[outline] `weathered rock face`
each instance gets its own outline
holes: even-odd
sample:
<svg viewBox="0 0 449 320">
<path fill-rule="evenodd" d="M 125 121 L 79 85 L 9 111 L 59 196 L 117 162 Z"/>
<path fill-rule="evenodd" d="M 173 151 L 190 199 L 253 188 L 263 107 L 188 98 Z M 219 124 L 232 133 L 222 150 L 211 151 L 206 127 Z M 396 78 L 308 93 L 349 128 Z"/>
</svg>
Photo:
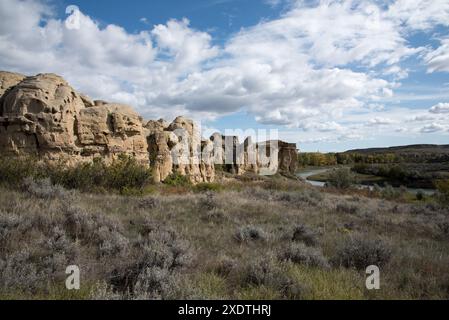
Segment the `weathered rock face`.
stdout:
<svg viewBox="0 0 449 320">
<path fill-rule="evenodd" d="M 176 135 L 172 132 L 166 131 L 156 131 L 148 136 L 149 152 L 149 156 L 150 164 L 153 169 L 153 178 L 155 182 L 160 182 L 165 180 L 169 175 L 173 173 L 173 165 L 172 150 L 178 142 Z"/>
<path fill-rule="evenodd" d="M 219 133 L 215 133 L 209 138 L 215 145 L 214 154 L 215 163 L 220 164 L 225 171 L 240 175 L 249 172 L 258 174 L 269 175 L 279 172 L 290 173 L 294 174 L 296 172 L 298 159 L 296 145 L 277 140 L 275 141 L 268 141 L 260 143 L 254 143 L 251 137 L 246 138 L 242 144 L 239 144 L 238 137 L 232 136 L 223 136 Z"/>
<path fill-rule="evenodd" d="M 210 138 L 214 145 L 214 159 L 216 164 L 220 164 L 224 170 L 230 173 L 237 174 L 242 174 L 245 172 L 244 167 L 245 167 L 244 156 L 242 152 L 242 145 L 240 145 L 239 140 L 237 136 L 226 136 L 219 133 L 214 133 Z"/>
<path fill-rule="evenodd" d="M 148 158 L 146 141 L 140 117 L 129 107 L 120 105 L 106 104 L 96 107 L 90 99 L 77 93 L 63 78 L 53 74 L 42 74 L 25 78 L 7 91 L 0 99 L 0 148 L 4 153 L 19 154 L 36 154 L 48 160 L 65 160 L 71 163 L 90 160 L 99 156 L 109 160 L 121 153 L 133 155 L 139 160 L 146 163 Z"/>
<path fill-rule="evenodd" d="M 3 71 L 0 71 L 0 97 L 4 94 L 6 90 L 16 85 L 20 82 L 25 78 L 25 76 L 21 74 Z"/>
<path fill-rule="evenodd" d="M 144 130 L 141 119 L 137 113 L 129 107 L 125 105 L 113 104 L 103 104 L 100 106 L 96 106 L 82 109 L 77 119 L 77 132 L 79 144 L 82 145 L 82 156 L 99 156 L 114 157 L 119 154 L 127 154 L 132 155 L 141 163 L 148 164 L 148 147 Z"/>
<path fill-rule="evenodd" d="M 279 167 L 279 171 L 284 172 L 288 172 L 293 174 L 296 172 L 298 165 L 298 152 L 296 144 L 292 143 L 282 142 L 284 141 L 278 141 L 279 151 L 278 157 Z"/>
<path fill-rule="evenodd" d="M 6 91 L 0 100 L 1 111 L 0 115 L 1 139 L 0 144 L 3 151 L 19 154 L 23 152 L 40 154 L 51 159 L 62 154 L 76 154 L 77 150 L 75 131 L 75 124 L 76 116 L 84 106 L 83 99 L 60 77 L 53 74 L 42 74 L 26 78 L 15 86 Z"/>
<path fill-rule="evenodd" d="M 156 181 L 162 181 L 172 173 L 188 176 L 192 183 L 207 182 L 213 182 L 215 173 L 213 160 L 211 156 L 213 147 L 211 141 L 207 140 L 202 141 L 199 129 L 192 120 L 181 117 L 177 117 L 169 126 L 164 120 L 154 121 L 149 121 L 145 127 L 149 132 L 148 137 L 150 160 L 153 170 L 153 175 Z"/>
<path fill-rule="evenodd" d="M 199 129 L 192 120 L 180 116 L 169 124 L 163 120 L 149 121 L 144 125 L 142 119 L 131 107 L 99 100 L 93 101 L 88 97 L 75 91 L 63 78 L 54 74 L 41 74 L 30 77 L 8 72 L 0 72 L 0 150 L 2 154 L 19 155 L 36 155 L 45 160 L 54 161 L 64 161 L 69 165 L 92 160 L 98 156 L 109 162 L 121 154 L 133 155 L 141 164 L 151 165 L 155 182 L 164 181 L 170 174 L 175 173 L 188 176 L 192 183 L 215 181 L 215 164 L 221 164 L 227 171 L 237 174 L 242 174 L 246 172 L 262 173 L 268 169 L 292 172 L 296 169 L 297 156 L 295 145 L 279 142 L 275 150 L 264 148 L 265 144 L 255 144 L 249 138 L 241 145 L 236 137 L 226 137 L 216 133 L 209 139 L 202 139 Z"/>
</svg>

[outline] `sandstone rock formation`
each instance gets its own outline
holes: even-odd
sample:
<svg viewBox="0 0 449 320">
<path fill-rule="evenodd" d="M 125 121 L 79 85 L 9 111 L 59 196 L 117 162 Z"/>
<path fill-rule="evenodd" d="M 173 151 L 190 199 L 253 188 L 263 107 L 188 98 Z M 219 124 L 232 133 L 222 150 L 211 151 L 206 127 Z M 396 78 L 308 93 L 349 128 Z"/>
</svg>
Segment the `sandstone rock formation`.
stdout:
<svg viewBox="0 0 449 320">
<path fill-rule="evenodd" d="M 150 163 L 153 169 L 153 175 L 156 181 L 162 181 L 173 172 L 188 176 L 192 183 L 205 182 L 213 182 L 215 173 L 213 160 L 211 156 L 213 147 L 211 141 L 201 139 L 200 131 L 192 120 L 181 117 L 177 117 L 169 126 L 164 120 L 154 121 L 149 121 L 145 127 L 148 131 L 148 138 L 150 159 Z"/>
<path fill-rule="evenodd" d="M 16 85 L 20 82 L 25 78 L 25 76 L 17 73 L 8 72 L 4 71 L 0 71 L 0 97 L 4 94 L 6 90 Z"/>
<path fill-rule="evenodd" d="M 51 161 L 66 161 L 70 164 L 91 160 L 95 157 L 102 157 L 108 162 L 121 153 L 132 155 L 145 164 L 148 157 L 146 141 L 140 117 L 129 107 L 121 105 L 107 104 L 97 107 L 86 97 L 79 94 L 61 77 L 53 74 L 40 74 L 33 77 L 26 77 L 8 90 L 0 99 L 0 148 L 4 153 L 15 154 L 34 154 Z"/>
<path fill-rule="evenodd" d="M 77 149 L 75 134 L 75 126 L 76 116 L 84 106 L 83 99 L 60 77 L 53 74 L 42 74 L 26 78 L 13 87 L 9 88 L 0 99 L 0 145 L 3 152 L 18 154 L 24 153 L 41 154 L 45 157 L 52 159 L 63 154 L 75 154 Z"/>
<path fill-rule="evenodd" d="M 223 136 L 219 133 L 215 133 L 209 138 L 215 144 L 214 155 L 215 163 L 220 164 L 223 170 L 231 173 L 240 175 L 248 172 L 265 175 L 271 175 L 278 172 L 283 173 L 295 173 L 297 169 L 298 158 L 296 144 L 292 144 L 277 140 L 258 143 L 254 143 L 251 137 L 246 138 L 242 144 L 240 144 L 237 136 Z"/>
<path fill-rule="evenodd" d="M 98 100 L 94 101 L 73 89 L 62 77 L 54 74 L 41 74 L 31 77 L 9 72 L 0 72 L 0 153 L 11 155 L 35 155 L 46 161 L 61 161 L 69 165 L 92 160 L 100 156 L 108 163 L 123 153 L 135 157 L 139 162 L 152 168 L 154 180 L 158 182 L 164 181 L 170 174 L 175 173 L 188 176 L 192 183 L 211 182 L 215 180 L 215 164 L 220 164 L 228 171 L 239 175 L 247 172 L 262 173 L 267 169 L 295 172 L 297 159 L 295 145 L 279 142 L 279 149 L 266 151 L 265 144 L 252 143 L 250 137 L 240 144 L 237 137 L 226 137 L 216 133 L 209 139 L 202 139 L 199 129 L 192 120 L 179 116 L 171 124 L 161 119 L 157 121 L 151 120 L 144 124 L 142 118 L 129 106 Z"/>
</svg>

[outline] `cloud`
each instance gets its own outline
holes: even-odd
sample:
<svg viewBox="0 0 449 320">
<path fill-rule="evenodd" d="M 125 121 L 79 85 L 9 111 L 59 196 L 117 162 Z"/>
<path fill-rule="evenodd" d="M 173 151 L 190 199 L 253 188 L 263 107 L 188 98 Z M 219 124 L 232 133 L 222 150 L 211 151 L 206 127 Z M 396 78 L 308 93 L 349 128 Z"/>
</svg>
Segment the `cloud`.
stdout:
<svg viewBox="0 0 449 320">
<path fill-rule="evenodd" d="M 211 36 L 204 32 L 199 32 L 189 28 L 189 20 L 185 18 L 181 21 L 173 20 L 169 20 L 166 25 L 156 25 L 151 32 L 155 39 L 158 48 L 160 52 L 169 56 L 172 63 L 171 67 L 181 73 L 193 70 L 199 67 L 199 64 L 204 61 L 214 57 L 218 54 L 218 48 L 211 45 Z"/>
<path fill-rule="evenodd" d="M 288 10 L 276 19 L 261 22 L 230 36 L 224 44 L 216 46 L 210 34 L 191 27 L 188 19 L 172 20 L 137 33 L 130 33 L 120 26 L 112 24 L 103 27 L 93 18 L 80 12 L 80 29 L 68 29 L 63 22 L 44 1 L 1 0 L 0 5 L 0 68 L 27 73 L 54 72 L 62 75 L 79 90 L 97 98 L 131 104 L 147 118 L 173 117 L 182 114 L 203 120 L 216 118 L 243 110 L 263 124 L 284 126 L 303 130 L 307 140 L 319 134 L 330 139 L 369 136 L 373 131 L 396 132 L 405 114 L 416 119 L 403 124 L 405 130 L 416 133 L 436 121 L 443 126 L 447 126 L 447 120 L 423 118 L 429 111 L 387 107 L 384 102 L 392 98 L 400 80 L 406 78 L 410 71 L 402 66 L 403 60 L 421 53 L 430 71 L 447 71 L 447 40 L 441 40 L 441 47 L 426 52 L 423 47 L 413 46 L 408 37 L 416 31 L 428 32 L 438 25 L 449 25 L 449 1 L 390 1 L 383 3 L 365 0 L 349 1 L 290 1 Z M 280 1 L 270 1 L 273 6 Z"/>
<path fill-rule="evenodd" d="M 449 38 L 444 39 L 440 40 L 441 45 L 438 48 L 427 53 L 425 57 L 425 61 L 427 64 L 429 73 L 438 72 L 449 72 Z"/>
<path fill-rule="evenodd" d="M 438 114 L 442 114 L 449 113 L 449 103 L 439 103 L 436 105 L 432 106 L 429 110 L 430 113 Z"/>
<path fill-rule="evenodd" d="M 428 31 L 432 29 L 437 25 L 449 26 L 449 2 L 446 0 L 395 0 L 389 7 L 386 13 L 387 17 L 393 20 L 398 26 L 402 26 L 406 31 L 414 31 L 419 30 Z"/>
<path fill-rule="evenodd" d="M 447 129 L 448 128 L 440 124 L 436 123 L 432 123 L 432 124 L 427 125 L 421 128 L 420 132 L 423 133 L 435 133 L 441 131 L 443 131 Z"/>
<path fill-rule="evenodd" d="M 367 124 L 369 126 L 375 126 L 390 125 L 396 123 L 396 121 L 386 118 L 379 117 L 375 117 L 375 118 L 369 120 Z"/>
<path fill-rule="evenodd" d="M 172 117 L 180 113 L 189 113 L 180 105 L 172 105 L 169 110 L 153 97 L 164 97 L 163 92 L 176 92 L 182 83 L 180 79 L 190 72 L 194 72 L 204 60 L 210 59 L 219 51 L 210 44 L 211 36 L 188 27 L 188 20 L 177 21 L 172 19 L 165 25 L 159 25 L 150 30 L 137 33 L 129 33 L 121 27 L 113 24 L 102 27 L 95 20 L 81 12 L 77 13 L 79 20 L 79 29 L 68 29 L 63 20 L 54 18 L 51 8 L 38 1 L 21 1 L 5 0 L 0 2 L 0 65 L 2 69 L 32 74 L 43 72 L 54 72 L 62 75 L 79 90 L 96 98 L 127 103 L 135 106 L 146 116 L 163 116 Z"/>
</svg>

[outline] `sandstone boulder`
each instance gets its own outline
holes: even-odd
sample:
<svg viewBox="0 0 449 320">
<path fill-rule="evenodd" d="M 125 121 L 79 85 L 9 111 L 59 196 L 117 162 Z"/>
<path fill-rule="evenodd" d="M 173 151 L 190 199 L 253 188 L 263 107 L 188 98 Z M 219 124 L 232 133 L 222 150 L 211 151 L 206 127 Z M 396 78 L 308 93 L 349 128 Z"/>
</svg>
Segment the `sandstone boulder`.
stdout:
<svg viewBox="0 0 449 320">
<path fill-rule="evenodd" d="M 106 161 L 110 161 L 119 154 L 123 153 L 135 156 L 141 163 L 148 163 L 148 156 L 146 138 L 139 115 L 128 106 L 103 103 L 98 107 L 87 97 L 78 93 L 61 77 L 53 74 L 40 74 L 36 76 L 25 78 L 5 93 L 0 100 L 0 149 L 6 153 L 19 154 L 35 154 L 51 161 L 65 159 L 70 163 L 74 163 L 91 160 L 95 157 L 103 157 Z"/>
<path fill-rule="evenodd" d="M 168 128 L 169 124 L 163 119 L 156 120 L 158 121 L 151 120 L 146 123 L 144 127 L 148 130 L 148 134 L 149 134 L 166 130 Z"/>
<path fill-rule="evenodd" d="M 115 153 L 131 153 L 139 162 L 148 163 L 148 147 L 142 123 L 142 119 L 131 107 L 123 105 L 113 104 L 109 104 L 104 106 L 108 110 L 112 123 L 112 127 L 113 131 L 112 138 L 109 142 L 109 151 L 113 152 L 111 147 L 116 146 L 114 150 Z"/>
<path fill-rule="evenodd" d="M 201 133 L 197 125 L 191 120 L 184 117 L 178 117 L 168 126 L 167 130 L 172 132 L 178 137 L 178 142 L 172 150 L 172 154 L 174 169 L 174 171 L 179 174 L 188 176 L 192 183 L 206 182 L 213 181 L 214 177 L 214 166 L 211 155 L 212 153 L 210 149 L 213 146 L 206 141 L 202 142 Z"/>
<path fill-rule="evenodd" d="M 210 138 L 214 145 L 213 157 L 216 164 L 221 164 L 223 170 L 230 173 L 241 175 L 248 172 L 265 175 L 271 175 L 278 172 L 282 172 L 294 174 L 297 168 L 297 153 L 296 144 L 291 144 L 278 140 L 254 143 L 251 137 L 246 138 L 242 144 L 239 144 L 238 137 L 232 136 L 224 136 L 219 133 L 214 133 Z"/>
<path fill-rule="evenodd" d="M 71 155 L 79 152 L 76 142 L 75 127 L 75 118 L 84 107 L 84 103 L 78 93 L 62 78 L 53 74 L 40 74 L 33 77 L 28 77 L 7 91 L 0 99 L 1 115 L 0 123 L 1 147 L 7 152 L 19 153 L 23 151 L 41 154 L 51 159 L 56 158 L 63 153 Z"/>
</svg>

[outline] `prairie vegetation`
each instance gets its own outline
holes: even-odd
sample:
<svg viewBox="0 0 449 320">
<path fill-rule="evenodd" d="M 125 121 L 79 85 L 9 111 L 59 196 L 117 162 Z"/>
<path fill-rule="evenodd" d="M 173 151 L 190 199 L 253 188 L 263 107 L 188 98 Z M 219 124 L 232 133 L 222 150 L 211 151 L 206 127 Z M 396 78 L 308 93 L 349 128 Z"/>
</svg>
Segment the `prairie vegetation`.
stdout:
<svg viewBox="0 0 449 320">
<path fill-rule="evenodd" d="M 449 208 L 443 200 L 409 201 L 402 199 L 385 200 L 357 193 L 350 189 L 316 189 L 302 182 L 277 176 L 268 178 L 223 176 L 218 183 L 193 186 L 174 175 L 165 185 L 154 185 L 149 182 L 147 169 L 139 167 L 129 159 L 123 159 L 104 170 L 87 174 L 71 175 L 73 168 L 65 173 L 51 170 L 44 172 L 18 170 L 19 164 L 0 164 L 0 298 L 7 299 L 333 299 L 449 299 Z M 73 264 L 79 266 L 81 273 L 81 290 L 72 292 L 65 289 L 65 267 Z M 379 265 L 381 273 L 381 289 L 369 291 L 365 287 L 365 268 L 372 264 Z M 105 181 L 94 186 L 90 181 Z"/>
</svg>

